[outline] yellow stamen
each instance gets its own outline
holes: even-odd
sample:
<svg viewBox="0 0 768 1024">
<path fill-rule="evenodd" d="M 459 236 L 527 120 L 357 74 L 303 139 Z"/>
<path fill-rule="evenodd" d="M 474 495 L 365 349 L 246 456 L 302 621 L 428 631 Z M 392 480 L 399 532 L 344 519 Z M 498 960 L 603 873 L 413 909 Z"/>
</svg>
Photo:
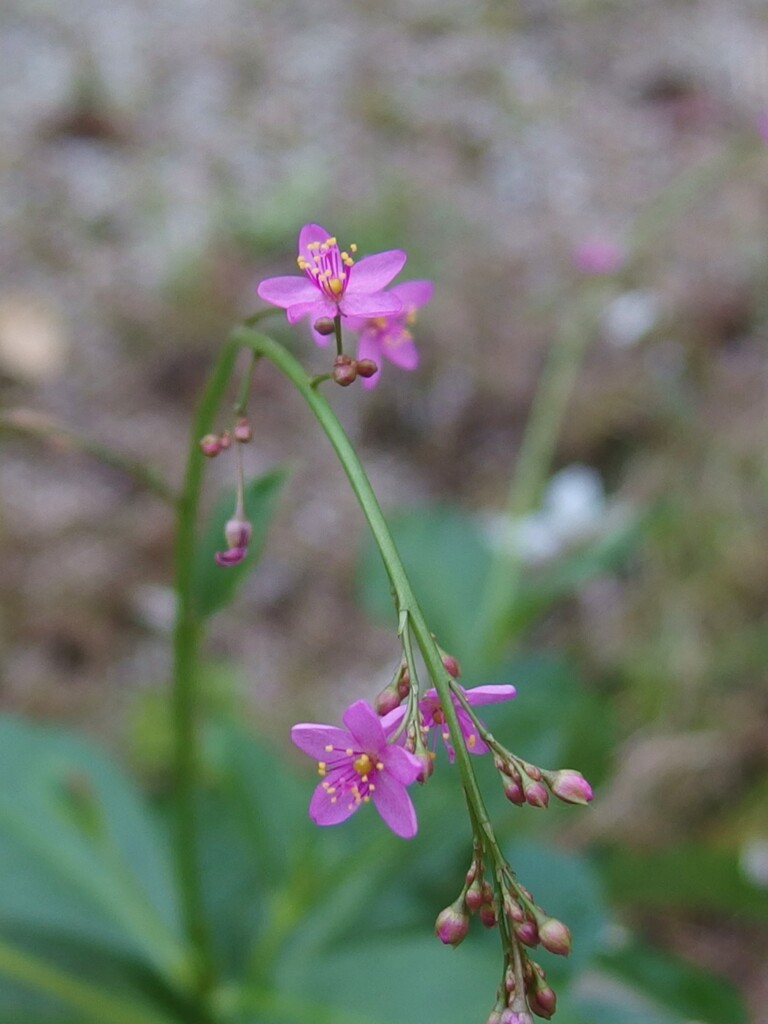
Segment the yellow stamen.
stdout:
<svg viewBox="0 0 768 1024">
<path fill-rule="evenodd" d="M 351 243 L 349 247 L 349 248 L 352 253 L 356 253 L 358 248 L 357 244 L 355 243 Z"/>
<path fill-rule="evenodd" d="M 363 753 L 354 760 L 353 765 L 354 769 L 363 781 L 367 781 L 368 776 L 373 765 L 372 761 L 368 754 Z"/>
<path fill-rule="evenodd" d="M 371 798 L 369 797 L 371 796 L 367 795 L 363 798 L 363 802 L 368 803 L 369 803 Z"/>
<path fill-rule="evenodd" d="M 347 756 L 351 756 L 354 752 L 353 748 L 348 748 L 344 751 Z"/>
<path fill-rule="evenodd" d="M 477 737 L 474 733 L 469 735 L 467 739 L 467 745 L 471 750 L 476 744 Z"/>
<path fill-rule="evenodd" d="M 382 761 L 377 761 L 375 765 L 376 769 L 380 771 L 384 769 L 384 765 Z"/>
<path fill-rule="evenodd" d="M 333 750 L 333 746 L 332 744 L 329 744 L 325 745 L 324 750 L 327 752 L 332 752 Z"/>
<path fill-rule="evenodd" d="M 343 290 L 343 281 L 337 277 L 333 277 L 328 280 L 327 283 L 330 290 L 332 292 L 336 295 L 339 295 Z"/>
</svg>

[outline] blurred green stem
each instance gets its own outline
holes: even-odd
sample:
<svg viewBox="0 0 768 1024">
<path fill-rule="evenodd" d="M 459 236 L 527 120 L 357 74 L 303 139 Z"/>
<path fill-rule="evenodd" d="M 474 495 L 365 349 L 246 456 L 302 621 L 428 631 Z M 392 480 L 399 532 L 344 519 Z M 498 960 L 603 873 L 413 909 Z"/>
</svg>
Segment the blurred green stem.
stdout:
<svg viewBox="0 0 768 1024">
<path fill-rule="evenodd" d="M 607 287 L 602 283 L 590 288 L 571 306 L 550 349 L 534 398 L 520 447 L 504 511 L 504 528 L 496 554 L 490 566 L 477 624 L 478 646 L 473 656 L 482 667 L 498 664 L 507 638 L 507 621 L 516 599 L 520 582 L 521 563 L 513 532 L 516 521 L 539 505 L 550 472 L 558 439 L 599 311 L 607 302 Z"/>
<path fill-rule="evenodd" d="M 460 771 L 464 792 L 473 817 L 482 831 L 485 842 L 498 852 L 495 836 L 462 735 L 450 687 L 452 679 L 442 662 L 442 658 L 414 594 L 371 484 L 353 447 L 329 403 L 316 389 L 303 368 L 285 348 L 270 338 L 244 326 L 235 330 L 230 337 L 230 342 L 248 348 L 265 357 L 290 380 L 302 396 L 333 446 L 366 518 L 381 555 L 395 598 L 401 628 L 410 628 L 421 652 L 425 665 L 438 693 L 446 718 Z"/>
</svg>

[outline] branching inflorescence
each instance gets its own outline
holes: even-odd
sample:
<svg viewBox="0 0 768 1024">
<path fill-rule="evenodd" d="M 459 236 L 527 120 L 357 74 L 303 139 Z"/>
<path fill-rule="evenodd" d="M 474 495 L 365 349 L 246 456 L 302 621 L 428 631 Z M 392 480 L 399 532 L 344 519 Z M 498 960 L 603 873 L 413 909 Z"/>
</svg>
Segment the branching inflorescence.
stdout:
<svg viewBox="0 0 768 1024">
<path fill-rule="evenodd" d="M 202 453 L 210 457 L 233 444 L 237 452 L 236 506 L 224 532 L 228 548 L 215 557 L 222 568 L 234 565 L 244 559 L 251 531 L 244 502 L 241 444 L 252 436 L 245 412 L 247 390 L 256 359 L 264 356 L 292 381 L 331 440 L 369 523 L 388 574 L 396 606 L 401 656 L 390 682 L 371 702 L 356 700 L 342 714 L 343 727 L 304 722 L 292 728 L 293 743 L 315 760 L 321 780 L 311 798 L 309 814 L 319 826 L 340 824 L 366 803 L 372 803 L 388 827 L 401 838 L 413 838 L 419 825 L 407 787 L 427 781 L 434 771 L 437 743 L 444 743 L 449 763 L 458 766 L 473 835 L 471 858 L 459 896 L 437 916 L 435 931 L 441 942 L 456 947 L 467 935 L 472 914 L 486 927 L 499 929 L 503 963 L 496 1002 L 486 1024 L 531 1024 L 532 1014 L 549 1020 L 555 1011 L 556 995 L 530 951 L 539 946 L 558 955 L 570 953 L 571 935 L 565 924 L 545 913 L 515 875 L 499 845 L 476 778 L 470 755 L 490 754 L 509 802 L 544 809 L 552 796 L 567 803 L 586 804 L 592 799 L 592 788 L 577 770 L 544 770 L 508 750 L 493 736 L 474 710 L 480 705 L 513 699 L 516 689 L 509 684 L 462 688 L 458 661 L 439 646 L 424 618 L 367 477 L 349 441 L 318 386 L 328 380 L 347 387 L 360 377 L 365 388 L 378 383 L 382 358 L 407 371 L 417 367 L 418 356 L 410 329 L 418 309 L 429 301 L 433 290 L 430 281 L 409 281 L 387 288 L 406 263 L 406 254 L 398 249 L 356 259 L 357 246 L 340 249 L 335 237 L 318 224 L 306 224 L 299 233 L 297 262 L 301 275 L 264 279 L 257 288 L 260 298 L 285 310 L 289 323 L 309 319 L 312 338 L 323 347 L 334 334 L 337 351 L 330 371 L 311 377 L 281 345 L 251 328 L 258 316 L 233 333 L 233 341 L 250 350 L 253 356 L 230 430 L 201 438 Z M 344 329 L 358 333 L 358 346 L 355 358 L 344 352 Z M 421 686 L 415 654 L 417 647 L 430 685 Z"/>
</svg>

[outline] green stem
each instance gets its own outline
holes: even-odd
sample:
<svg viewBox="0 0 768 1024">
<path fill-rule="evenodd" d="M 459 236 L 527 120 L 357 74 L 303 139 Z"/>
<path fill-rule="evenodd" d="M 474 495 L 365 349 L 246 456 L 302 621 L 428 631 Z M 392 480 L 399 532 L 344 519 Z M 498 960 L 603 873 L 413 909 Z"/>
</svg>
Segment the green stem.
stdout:
<svg viewBox="0 0 768 1024">
<path fill-rule="evenodd" d="M 231 376 L 237 355 L 237 345 L 230 341 L 223 349 L 211 374 L 193 422 L 185 476 L 178 506 L 175 558 L 176 621 L 174 636 L 173 692 L 175 802 L 176 806 L 175 839 L 176 868 L 186 935 L 195 955 L 196 986 L 201 997 L 207 997 L 214 983 L 214 971 L 201 895 L 197 845 L 196 797 L 199 769 L 197 724 L 199 655 L 202 636 L 202 622 L 194 604 L 193 571 L 204 460 L 199 450 L 199 439 L 211 430 L 215 415 Z"/>
<path fill-rule="evenodd" d="M 169 1018 L 157 1015 L 145 1006 L 134 1005 L 123 996 L 116 997 L 93 985 L 71 976 L 63 970 L 12 946 L 6 942 L 0 942 L 0 972 L 20 983 L 54 998 L 99 1024 L 169 1024 Z"/>
<path fill-rule="evenodd" d="M 452 740 L 466 798 L 483 833 L 485 841 L 498 851 L 494 833 L 463 738 L 450 688 L 452 678 L 444 667 L 440 653 L 413 592 L 405 570 L 370 482 L 351 443 L 327 400 L 313 388 L 311 380 L 302 367 L 286 349 L 272 339 L 245 327 L 235 329 L 230 338 L 231 343 L 247 347 L 266 358 L 289 379 L 302 396 L 329 439 L 347 476 L 368 523 L 379 550 L 394 593 L 400 624 L 407 615 L 406 628 L 411 627 L 425 664 L 438 693 Z"/>
</svg>

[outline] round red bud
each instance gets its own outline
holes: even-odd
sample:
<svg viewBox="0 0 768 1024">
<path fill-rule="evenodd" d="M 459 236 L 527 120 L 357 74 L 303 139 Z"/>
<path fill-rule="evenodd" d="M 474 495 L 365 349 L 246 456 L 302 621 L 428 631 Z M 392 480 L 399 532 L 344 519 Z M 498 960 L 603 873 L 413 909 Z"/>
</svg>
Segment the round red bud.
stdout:
<svg viewBox="0 0 768 1024">
<path fill-rule="evenodd" d="M 545 1019 L 549 1019 L 555 1014 L 557 998 L 556 994 L 552 988 L 545 986 L 528 993 L 528 999 L 530 1008 L 536 1015 Z"/>
<path fill-rule="evenodd" d="M 353 383 L 357 376 L 357 368 L 355 363 L 346 355 L 338 355 L 335 360 L 332 371 L 332 377 L 335 382 L 341 386 L 346 387 Z"/>
<path fill-rule="evenodd" d="M 470 922 L 463 900 L 460 898 L 440 912 L 435 923 L 435 933 L 441 941 L 454 947 L 458 946 L 466 936 L 469 930 Z"/>
<path fill-rule="evenodd" d="M 539 938 L 544 948 L 555 954 L 566 956 L 571 952 L 571 933 L 567 926 L 559 920 L 552 918 L 546 918 L 539 926 Z"/>
<path fill-rule="evenodd" d="M 230 432 L 226 430 L 219 435 L 219 443 L 222 450 L 228 449 L 231 445 L 232 440 Z"/>
<path fill-rule="evenodd" d="M 373 705 L 377 714 L 382 717 L 390 712 L 399 706 L 402 700 L 401 696 L 396 688 L 390 685 L 384 688 L 374 699 Z"/>
<path fill-rule="evenodd" d="M 504 778 L 504 782 L 503 787 L 506 798 L 515 805 L 522 806 L 526 801 L 526 795 L 523 790 L 522 785 L 519 779 L 512 778 L 510 779 Z"/>
<path fill-rule="evenodd" d="M 529 919 L 515 925 L 514 929 L 517 936 L 521 942 L 530 947 L 535 947 L 539 941 L 538 929 L 535 921 Z"/>
<path fill-rule="evenodd" d="M 364 378 L 371 378 L 378 370 L 378 366 L 372 359 L 363 359 L 357 361 L 356 365 L 358 374 Z"/>
<path fill-rule="evenodd" d="M 485 896 L 483 892 L 482 885 L 479 878 L 475 878 L 470 885 L 465 895 L 466 906 L 473 912 L 477 911 L 485 901 Z"/>
<path fill-rule="evenodd" d="M 221 445 L 218 436 L 209 433 L 202 437 L 199 443 L 201 451 L 207 458 L 212 458 L 219 454 L 221 450 Z"/>
<path fill-rule="evenodd" d="M 320 317 L 313 325 L 315 331 L 323 336 L 329 336 L 335 333 L 335 327 L 333 319 L 326 317 Z"/>
<path fill-rule="evenodd" d="M 497 917 L 494 905 L 491 903 L 484 903 L 479 907 L 478 915 L 483 925 L 487 928 L 491 928 L 495 926 L 497 922 Z"/>
</svg>

